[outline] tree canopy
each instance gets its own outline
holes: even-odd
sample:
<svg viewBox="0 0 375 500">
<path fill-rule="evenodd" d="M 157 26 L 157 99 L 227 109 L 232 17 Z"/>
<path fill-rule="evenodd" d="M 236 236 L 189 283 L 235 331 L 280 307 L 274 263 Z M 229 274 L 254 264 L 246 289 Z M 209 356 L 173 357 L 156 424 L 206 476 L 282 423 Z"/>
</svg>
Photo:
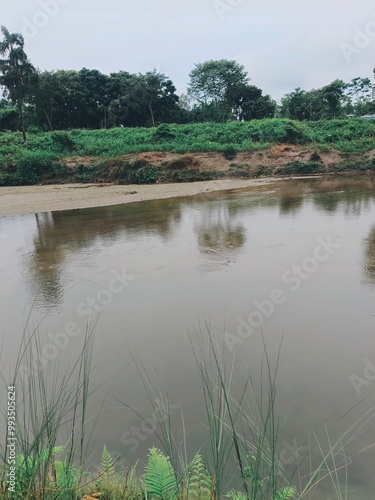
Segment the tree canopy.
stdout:
<svg viewBox="0 0 375 500">
<path fill-rule="evenodd" d="M 4 26 L 0 29 L 4 39 L 0 43 L 0 87 L 3 91 L 3 99 L 0 103 L 0 130 L 22 130 L 26 144 L 26 126 L 44 130 L 66 130 L 76 128 L 92 129 L 118 127 L 154 127 L 162 123 L 222 122 L 234 120 L 245 121 L 279 116 L 297 120 L 312 120 L 329 119 L 375 113 L 374 86 L 369 78 L 355 77 L 348 84 L 339 79 L 321 88 L 308 91 L 298 88 L 284 96 L 280 106 L 260 88 L 251 83 L 245 67 L 233 60 L 212 60 L 196 64 L 189 76 L 188 94 L 179 96 L 175 85 L 170 77 L 155 70 L 144 73 L 133 74 L 123 70 L 106 75 L 95 69 L 39 71 L 32 65 L 24 50 L 24 40 L 21 34 L 11 33 Z"/>
</svg>

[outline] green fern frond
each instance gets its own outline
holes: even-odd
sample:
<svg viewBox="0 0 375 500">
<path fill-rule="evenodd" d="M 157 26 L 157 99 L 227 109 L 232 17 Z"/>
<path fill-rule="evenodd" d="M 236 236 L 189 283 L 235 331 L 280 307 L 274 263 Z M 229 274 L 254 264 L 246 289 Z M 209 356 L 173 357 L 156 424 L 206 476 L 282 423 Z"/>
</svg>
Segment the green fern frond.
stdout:
<svg viewBox="0 0 375 500">
<path fill-rule="evenodd" d="M 52 451 L 52 456 L 55 456 L 59 454 L 64 450 L 64 446 L 60 446 L 58 447 L 54 447 Z"/>
<path fill-rule="evenodd" d="M 211 496 L 212 483 L 212 479 L 206 468 L 203 458 L 198 453 L 195 457 L 189 467 L 190 468 L 190 472 L 188 480 L 188 498 L 194 500 L 210 500 Z"/>
<path fill-rule="evenodd" d="M 293 487 L 286 487 L 276 493 L 276 495 L 274 498 L 274 500 L 291 500 L 294 496 L 296 493 L 296 489 Z"/>
<path fill-rule="evenodd" d="M 115 471 L 113 460 L 113 459 L 110 453 L 106 448 L 106 446 L 105 445 L 101 456 L 101 466 L 102 470 L 108 477 L 114 475 Z"/>
<path fill-rule="evenodd" d="M 162 500 L 171 500 L 177 498 L 177 483 L 174 471 L 169 458 L 156 448 L 153 448 L 149 450 L 148 463 L 145 469 L 144 479 L 148 498 L 153 499 L 151 498 Z"/>
<path fill-rule="evenodd" d="M 225 497 L 230 499 L 233 500 L 248 500 L 246 496 L 242 493 L 234 490 L 229 490 L 225 496 Z"/>
</svg>

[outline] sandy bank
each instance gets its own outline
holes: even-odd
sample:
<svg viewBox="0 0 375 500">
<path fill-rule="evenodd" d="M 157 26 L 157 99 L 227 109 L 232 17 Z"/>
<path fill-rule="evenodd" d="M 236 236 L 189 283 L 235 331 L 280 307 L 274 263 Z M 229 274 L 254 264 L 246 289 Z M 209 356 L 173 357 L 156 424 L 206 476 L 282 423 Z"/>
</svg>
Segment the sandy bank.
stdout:
<svg viewBox="0 0 375 500">
<path fill-rule="evenodd" d="M 198 194 L 242 188 L 262 186 L 280 180 L 276 178 L 269 178 L 265 179 L 230 179 L 189 183 L 144 185 L 82 184 L 49 185 L 39 186 L 7 187 L 0 187 L 0 216 L 5 216 L 54 211 L 114 205 L 147 200 L 189 196 Z"/>
</svg>

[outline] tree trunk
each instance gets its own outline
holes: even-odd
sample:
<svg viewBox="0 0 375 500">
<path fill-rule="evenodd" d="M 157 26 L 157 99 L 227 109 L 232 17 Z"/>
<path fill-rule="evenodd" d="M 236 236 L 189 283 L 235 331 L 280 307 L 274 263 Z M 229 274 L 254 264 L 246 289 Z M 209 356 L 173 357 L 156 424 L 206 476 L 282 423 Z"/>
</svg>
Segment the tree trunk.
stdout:
<svg viewBox="0 0 375 500">
<path fill-rule="evenodd" d="M 151 105 L 149 105 L 150 115 L 151 113 L 152 126 L 155 127 L 154 113 L 153 112 Z"/>
<path fill-rule="evenodd" d="M 43 109 L 44 115 L 45 113 L 46 120 L 47 120 L 50 131 L 53 132 L 53 129 L 52 122 L 49 115 L 45 109 Z"/>
<path fill-rule="evenodd" d="M 18 106 L 18 109 L 20 121 L 20 128 L 22 133 L 23 139 L 23 143 L 24 147 L 27 147 L 27 139 L 25 126 L 24 122 L 24 118 L 22 106 L 21 102 Z"/>
</svg>

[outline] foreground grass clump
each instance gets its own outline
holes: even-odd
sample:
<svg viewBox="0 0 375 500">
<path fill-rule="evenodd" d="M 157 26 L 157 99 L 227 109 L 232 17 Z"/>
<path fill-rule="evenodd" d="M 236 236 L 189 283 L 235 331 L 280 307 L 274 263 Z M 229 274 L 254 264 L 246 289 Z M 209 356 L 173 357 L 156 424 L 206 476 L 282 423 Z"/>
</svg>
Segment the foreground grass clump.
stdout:
<svg viewBox="0 0 375 500">
<path fill-rule="evenodd" d="M 250 370 L 240 385 L 235 381 L 236 359 L 218 346 L 208 327 L 208 336 L 201 334 L 189 340 L 199 374 L 206 414 L 204 424 L 207 443 L 188 460 L 187 443 L 183 422 L 180 430 L 174 428 L 170 420 L 171 410 L 168 396 L 164 396 L 162 388 L 154 385 L 157 380 L 153 369 L 144 364 L 142 357 L 135 355 L 133 359 L 153 408 L 160 417 L 161 430 L 155 433 L 155 440 L 159 441 L 159 447 L 150 447 L 146 464 L 136 463 L 127 468 L 118 468 L 116 458 L 104 446 L 100 467 L 89 473 L 86 461 L 90 454 L 87 447 L 89 439 L 86 430 L 91 393 L 90 380 L 95 324 L 84 335 L 81 352 L 66 371 L 41 364 L 42 349 L 37 330 L 23 339 L 12 382 L 17 389 L 16 430 L 18 452 L 14 461 L 14 485 L 9 485 L 8 478 L 11 466 L 6 446 L 1 445 L 0 482 L 0 496 L 5 499 L 16 498 L 30 500 L 91 500 L 96 497 L 105 500 L 216 500 L 227 498 L 234 500 L 283 500 L 314 499 L 322 482 L 332 481 L 331 489 L 338 499 L 348 498 L 345 485 L 346 469 L 351 463 L 351 458 L 345 455 L 345 446 L 374 418 L 367 413 L 357 420 L 334 444 L 327 435 L 328 448 L 323 446 L 320 438 L 314 435 L 309 441 L 309 451 L 303 453 L 291 470 L 287 470 L 280 458 L 280 439 L 279 418 L 276 413 L 276 384 L 280 354 L 279 350 L 272 365 L 264 343 L 264 357 L 259 367 L 260 385 L 255 384 Z M 7 415 L 4 405 L 2 412 L 6 429 Z M 311 466 L 308 473 L 301 467 L 306 462 Z M 130 408 L 128 404 L 113 396 L 116 402 Z M 8 385 L 3 375 L 4 388 Z M 137 410 L 132 410 L 145 421 Z M 183 432 L 182 441 L 177 437 Z"/>
</svg>

